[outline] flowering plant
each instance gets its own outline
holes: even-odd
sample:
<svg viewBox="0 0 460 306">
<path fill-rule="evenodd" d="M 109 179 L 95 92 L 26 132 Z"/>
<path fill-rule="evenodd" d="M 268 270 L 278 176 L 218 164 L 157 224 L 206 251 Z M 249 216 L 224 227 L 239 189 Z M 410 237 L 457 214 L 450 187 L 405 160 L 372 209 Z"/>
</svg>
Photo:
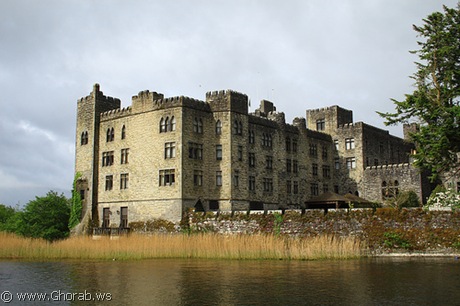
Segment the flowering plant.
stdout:
<svg viewBox="0 0 460 306">
<path fill-rule="evenodd" d="M 460 208 L 460 193 L 456 192 L 452 189 L 451 190 L 450 188 L 443 191 L 437 192 L 433 192 L 431 196 L 429 198 L 427 202 L 426 208 L 435 208 L 433 209 L 440 208 L 451 208 L 452 210 Z"/>
</svg>

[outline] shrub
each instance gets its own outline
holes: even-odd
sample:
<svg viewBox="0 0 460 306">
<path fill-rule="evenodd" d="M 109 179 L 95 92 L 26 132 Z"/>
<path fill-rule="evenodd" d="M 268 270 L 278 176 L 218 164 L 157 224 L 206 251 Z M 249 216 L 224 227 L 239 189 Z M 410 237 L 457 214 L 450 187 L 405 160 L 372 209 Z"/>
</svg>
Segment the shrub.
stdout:
<svg viewBox="0 0 460 306">
<path fill-rule="evenodd" d="M 432 193 L 429 198 L 425 207 L 426 208 L 450 208 L 453 210 L 460 208 L 460 193 L 456 192 L 451 189 L 446 189 L 436 188 Z"/>
</svg>

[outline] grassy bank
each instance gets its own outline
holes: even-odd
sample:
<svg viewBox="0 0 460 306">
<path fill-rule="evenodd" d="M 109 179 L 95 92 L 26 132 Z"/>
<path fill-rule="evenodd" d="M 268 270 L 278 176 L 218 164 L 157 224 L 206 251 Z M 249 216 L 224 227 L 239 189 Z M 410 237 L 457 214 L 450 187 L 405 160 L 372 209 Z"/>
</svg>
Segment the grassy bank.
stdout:
<svg viewBox="0 0 460 306">
<path fill-rule="evenodd" d="M 0 233 L 0 258 L 17 259 L 49 260 L 60 259 L 103 259 L 108 260 L 115 259 L 119 260 L 165 258 L 232 259 L 283 259 L 304 260 L 357 258 L 362 256 L 363 245 L 354 238 L 338 238 L 328 235 L 300 239 L 268 235 L 234 235 L 226 236 L 214 234 L 200 234 L 192 235 L 178 234 L 170 235 L 159 234 L 148 236 L 135 234 L 117 239 L 111 240 L 106 237 L 96 240 L 87 236 L 75 237 L 51 243 L 38 239 L 24 238 L 5 233 Z"/>
</svg>

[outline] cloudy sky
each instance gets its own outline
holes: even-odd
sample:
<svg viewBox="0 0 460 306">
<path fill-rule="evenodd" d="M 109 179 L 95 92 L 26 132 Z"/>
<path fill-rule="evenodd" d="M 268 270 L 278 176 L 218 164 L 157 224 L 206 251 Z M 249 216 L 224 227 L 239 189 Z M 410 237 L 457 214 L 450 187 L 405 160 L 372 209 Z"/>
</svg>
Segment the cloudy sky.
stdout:
<svg viewBox="0 0 460 306">
<path fill-rule="evenodd" d="M 50 190 L 67 191 L 71 189 L 74 171 L 76 101 L 90 92 L 94 83 L 99 83 L 104 94 L 120 98 L 124 107 L 130 105 L 132 96 L 145 89 L 163 93 L 167 96 L 183 95 L 204 100 L 206 91 L 232 89 L 248 94 L 255 109 L 262 98 L 272 100 L 290 123 L 294 117 L 305 116 L 305 109 L 337 105 L 353 110 L 355 121 L 363 121 L 384 128 L 383 122 L 374 111 L 393 111 L 392 98 L 401 99 L 413 90 L 410 76 L 415 70 L 414 62 L 417 58 L 407 52 L 418 48 L 412 24 L 422 24 L 422 19 L 434 11 L 442 11 L 442 3 L 454 8 L 458 0 L 254 0 L 214 1 L 208 0 L 155 1 L 139 0 L 1 0 L 0 5 L 0 203 L 13 206 L 22 205 Z M 389 129 L 393 134 L 401 135 L 401 127 Z"/>
</svg>

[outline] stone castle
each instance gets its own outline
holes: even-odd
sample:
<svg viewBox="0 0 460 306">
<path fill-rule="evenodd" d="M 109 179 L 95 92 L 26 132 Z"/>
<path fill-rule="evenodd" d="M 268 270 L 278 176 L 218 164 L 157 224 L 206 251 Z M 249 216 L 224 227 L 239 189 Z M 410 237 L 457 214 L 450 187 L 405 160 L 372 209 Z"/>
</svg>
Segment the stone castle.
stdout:
<svg viewBox="0 0 460 306">
<path fill-rule="evenodd" d="M 255 113 L 249 113 L 247 95 L 230 90 L 207 92 L 205 102 L 184 96 L 168 98 L 157 92 L 143 91 L 132 97 L 132 106 L 122 108 L 119 99 L 104 95 L 96 83 L 92 92 L 78 101 L 76 135 L 76 162 L 75 171 L 82 174 L 76 185 L 83 200 L 83 216 L 97 222 L 100 227 L 128 227 L 129 222 L 150 220 L 158 217 L 177 222 L 188 207 L 203 211 L 261 210 L 303 208 L 306 201 L 326 192 L 342 194 L 351 193 L 368 200 L 381 202 L 403 190 L 414 190 L 422 200 L 429 195 L 429 187 L 423 175 L 409 164 L 410 155 L 414 147 L 406 138 L 413 125 L 404 125 L 405 139 L 392 136 L 389 132 L 361 122 L 354 123 L 352 111 L 336 106 L 306 111 L 306 118 L 295 118 L 292 124 L 286 123 L 284 113 L 278 112 L 272 102 L 263 99 Z"/>
</svg>

